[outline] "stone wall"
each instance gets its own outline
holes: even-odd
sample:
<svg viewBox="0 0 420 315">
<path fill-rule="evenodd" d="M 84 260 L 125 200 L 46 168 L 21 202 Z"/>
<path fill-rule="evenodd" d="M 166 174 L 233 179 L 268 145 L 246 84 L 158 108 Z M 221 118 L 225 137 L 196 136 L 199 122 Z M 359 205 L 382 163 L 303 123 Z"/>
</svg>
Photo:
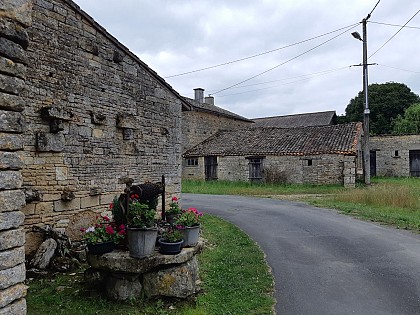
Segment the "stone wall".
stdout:
<svg viewBox="0 0 420 315">
<path fill-rule="evenodd" d="M 346 187 L 354 187 L 356 178 L 356 157 L 336 154 L 323 154 L 325 155 L 304 156 L 265 156 L 263 159 L 263 168 L 266 172 L 270 171 L 275 173 L 289 183 L 316 184 L 340 184 Z M 248 159 L 244 156 L 224 156 L 218 158 L 217 172 L 219 180 L 240 181 L 249 181 L 249 168 Z M 186 178 L 204 180 L 204 158 L 200 156 L 198 165 L 186 167 L 183 176 Z"/>
<path fill-rule="evenodd" d="M 375 151 L 376 157 L 376 176 L 410 176 L 410 163 L 409 154 L 410 150 L 420 150 L 420 135 L 408 135 L 404 136 L 376 136 L 370 138 L 370 150 Z"/>
<path fill-rule="evenodd" d="M 24 136 L 23 169 L 23 184 L 27 192 L 28 203 L 24 209 L 26 227 L 49 224 L 57 228 L 65 228 L 74 217 L 87 210 L 98 212 L 105 211 L 115 195 L 122 193 L 125 186 L 121 179 L 127 177 L 133 178 L 136 183 L 160 181 L 163 174 L 166 178 L 167 198 L 180 193 L 181 161 L 181 123 L 182 99 L 168 84 L 70 0 L 33 0 L 33 25 L 28 31 L 31 43 L 28 49 L 29 70 L 27 75 L 28 89 L 24 95 L 29 106 L 24 115 L 27 125 Z"/>
<path fill-rule="evenodd" d="M 27 106 L 20 96 L 24 92 L 27 73 L 27 60 L 26 49 L 29 42 L 26 29 L 31 23 L 31 0 L 2 0 L 0 4 L 0 202 L 2 206 L 0 210 L 0 314 L 26 314 L 26 303 L 25 299 L 27 288 L 24 283 L 25 277 L 25 258 L 24 251 L 25 235 L 22 226 L 24 219 L 24 214 L 20 211 L 25 203 L 25 196 L 22 190 L 22 176 L 21 171 L 23 164 L 21 157 L 23 148 L 24 112 Z"/>
<path fill-rule="evenodd" d="M 188 149 L 200 143 L 214 134 L 221 129 L 235 129 L 248 127 L 254 123 L 251 122 L 228 117 L 215 113 L 198 111 L 192 110 L 194 111 L 188 111 L 183 113 L 182 124 L 182 138 L 183 148 L 182 152 L 184 152 Z"/>
</svg>

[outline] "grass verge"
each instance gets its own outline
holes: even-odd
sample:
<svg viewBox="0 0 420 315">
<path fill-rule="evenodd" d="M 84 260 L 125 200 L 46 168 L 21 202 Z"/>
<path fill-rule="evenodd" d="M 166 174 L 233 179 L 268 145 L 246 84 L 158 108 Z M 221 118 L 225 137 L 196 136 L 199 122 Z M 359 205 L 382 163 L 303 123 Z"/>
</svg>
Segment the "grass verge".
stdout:
<svg viewBox="0 0 420 315">
<path fill-rule="evenodd" d="M 207 243 L 203 252 L 199 255 L 200 267 L 200 275 L 203 281 L 203 293 L 186 301 L 157 299 L 151 300 L 132 300 L 124 302 L 116 302 L 108 301 L 94 290 L 87 288 L 83 282 L 83 269 L 76 273 L 60 274 L 45 279 L 33 280 L 28 281 L 29 289 L 27 299 L 28 315 L 47 314 L 74 315 L 79 314 L 87 315 L 92 314 L 111 315 L 208 315 L 231 314 L 271 314 L 274 303 L 272 296 L 273 280 L 260 249 L 250 238 L 233 225 L 216 217 L 204 215 L 202 230 Z"/>
</svg>

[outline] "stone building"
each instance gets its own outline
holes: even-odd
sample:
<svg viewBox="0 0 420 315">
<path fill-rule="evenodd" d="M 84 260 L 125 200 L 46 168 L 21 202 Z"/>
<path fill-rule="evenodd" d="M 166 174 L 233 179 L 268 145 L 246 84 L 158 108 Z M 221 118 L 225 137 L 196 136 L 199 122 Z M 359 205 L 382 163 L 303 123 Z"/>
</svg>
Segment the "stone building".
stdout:
<svg viewBox="0 0 420 315">
<path fill-rule="evenodd" d="M 370 138 L 371 176 L 407 176 L 420 177 L 420 135 L 406 135 L 402 136 L 376 136 Z"/>
<path fill-rule="evenodd" d="M 191 105 L 191 111 L 183 111 L 182 124 L 182 134 L 183 152 L 188 149 L 198 144 L 217 132 L 222 129 L 236 129 L 254 125 L 253 121 L 214 105 L 214 98 L 210 96 L 204 98 L 204 89 L 200 88 L 196 88 L 194 91 L 194 100 L 186 97 L 183 98 Z"/>
<path fill-rule="evenodd" d="M 24 116 L 27 109 L 27 105 L 22 97 L 25 88 L 28 71 L 27 67 L 28 61 L 26 49 L 30 43 L 26 29 L 31 25 L 31 0 L 1 0 L 0 5 L 0 201 L 1 205 L 0 212 L 0 314 L 26 314 L 26 303 L 25 299 L 27 288 L 24 283 L 25 277 L 25 253 L 24 249 L 25 235 L 23 227 L 24 215 L 21 210 L 25 203 L 25 197 L 22 187 L 22 171 L 23 163 L 21 157 L 24 146 Z"/>
<path fill-rule="evenodd" d="M 255 126 L 260 127 L 276 127 L 285 128 L 304 127 L 313 126 L 332 125 L 336 124 L 337 115 L 335 111 L 325 111 L 323 112 L 318 112 L 308 113 L 289 115 L 268 117 L 258 118 L 253 119 Z"/>
<path fill-rule="evenodd" d="M 342 184 L 347 187 L 355 186 L 356 175 L 361 171 L 361 147 L 362 123 L 348 123 L 350 124 L 288 128 L 264 127 L 231 130 L 222 130 L 198 145 L 185 152 L 183 156 L 186 161 L 183 171 L 183 178 L 207 180 L 278 181 L 292 183 L 319 184 Z"/>
</svg>

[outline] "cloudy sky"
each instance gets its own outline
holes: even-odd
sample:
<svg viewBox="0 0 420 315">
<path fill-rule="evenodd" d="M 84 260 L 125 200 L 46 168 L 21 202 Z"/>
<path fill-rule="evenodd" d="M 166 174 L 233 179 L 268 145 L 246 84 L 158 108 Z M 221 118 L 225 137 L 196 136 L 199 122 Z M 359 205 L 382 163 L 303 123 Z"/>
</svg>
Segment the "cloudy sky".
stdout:
<svg viewBox="0 0 420 315">
<path fill-rule="evenodd" d="M 205 95 L 213 94 L 216 105 L 248 118 L 252 118 L 332 110 L 341 115 L 350 101 L 362 88 L 362 67 L 352 66 L 362 63 L 362 43 L 351 36 L 354 31 L 362 32 L 360 21 L 373 11 L 368 24 L 368 62 L 377 64 L 369 67 L 369 83 L 401 82 L 406 84 L 415 94 L 420 94 L 420 60 L 419 56 L 420 38 L 420 2 L 412 0 L 379 0 L 342 0 L 118 0 L 75 0 L 78 5 L 168 82 L 182 95 L 193 98 L 193 89 L 198 87 L 205 88 Z M 410 20 L 406 27 L 400 28 Z"/>
</svg>

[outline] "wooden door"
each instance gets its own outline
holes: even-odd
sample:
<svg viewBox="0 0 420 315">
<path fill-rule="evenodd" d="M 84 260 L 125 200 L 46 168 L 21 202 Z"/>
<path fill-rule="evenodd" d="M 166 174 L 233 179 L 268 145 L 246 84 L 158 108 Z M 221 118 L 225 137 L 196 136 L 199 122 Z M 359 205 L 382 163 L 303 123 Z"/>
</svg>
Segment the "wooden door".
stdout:
<svg viewBox="0 0 420 315">
<path fill-rule="evenodd" d="M 411 150 L 409 151 L 410 169 L 410 176 L 416 177 L 420 177 L 420 150 Z"/>
<path fill-rule="evenodd" d="M 207 156 L 204 158 L 205 170 L 205 179 L 206 181 L 211 180 L 217 180 L 217 156 Z"/>
</svg>

